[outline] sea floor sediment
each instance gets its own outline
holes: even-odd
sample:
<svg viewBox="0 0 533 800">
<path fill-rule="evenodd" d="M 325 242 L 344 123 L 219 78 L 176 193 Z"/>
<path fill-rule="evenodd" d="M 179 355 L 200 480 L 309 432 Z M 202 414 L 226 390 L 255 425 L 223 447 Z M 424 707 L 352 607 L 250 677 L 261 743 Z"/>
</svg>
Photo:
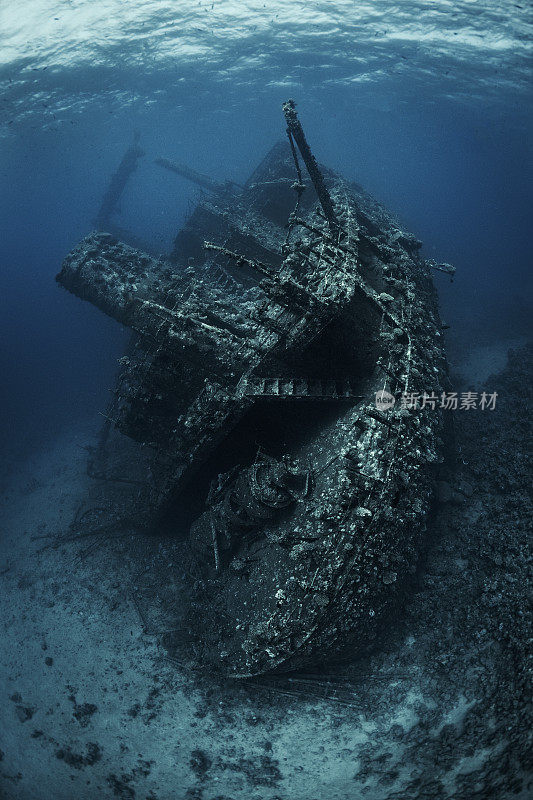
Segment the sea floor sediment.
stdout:
<svg viewBox="0 0 533 800">
<path fill-rule="evenodd" d="M 532 349 L 525 346 L 511 353 L 505 369 L 486 383 L 499 396 L 495 409 L 455 413 L 456 463 L 443 486 L 419 569 L 398 610 L 371 651 L 345 663 L 310 673 L 238 683 L 222 681 L 170 660 L 159 636 L 146 632 L 121 539 L 60 542 L 90 485 L 85 447 L 97 436 L 97 419 L 64 434 L 51 449 L 33 455 L 3 480 L 0 569 L 2 646 L 0 660 L 0 797 L 13 800 L 118 798 L 152 800 L 327 800 L 437 798 L 527 798 L 531 790 L 529 681 L 528 540 L 532 511 L 527 474 Z"/>
</svg>

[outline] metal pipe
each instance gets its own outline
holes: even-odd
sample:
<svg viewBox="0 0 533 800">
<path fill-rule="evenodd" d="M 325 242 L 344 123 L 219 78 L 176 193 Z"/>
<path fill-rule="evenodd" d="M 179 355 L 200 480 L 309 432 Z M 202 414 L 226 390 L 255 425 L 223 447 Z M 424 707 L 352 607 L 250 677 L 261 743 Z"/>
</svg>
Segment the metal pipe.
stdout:
<svg viewBox="0 0 533 800">
<path fill-rule="evenodd" d="M 287 129 L 289 136 L 293 138 L 297 145 L 304 161 L 322 207 L 330 228 L 333 233 L 337 232 L 340 226 L 336 216 L 331 197 L 325 183 L 321 172 L 308 144 L 302 127 L 297 115 L 295 108 L 296 103 L 292 100 L 288 100 L 283 105 L 283 111 L 287 124 Z"/>
</svg>

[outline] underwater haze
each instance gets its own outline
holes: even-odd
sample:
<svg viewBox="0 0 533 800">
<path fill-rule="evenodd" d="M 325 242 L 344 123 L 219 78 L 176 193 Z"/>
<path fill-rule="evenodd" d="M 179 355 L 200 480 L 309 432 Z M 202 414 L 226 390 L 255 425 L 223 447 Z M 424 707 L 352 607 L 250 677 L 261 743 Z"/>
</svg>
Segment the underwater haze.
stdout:
<svg viewBox="0 0 533 800">
<path fill-rule="evenodd" d="M 403 223 L 425 242 L 425 255 L 454 263 L 458 277 L 452 289 L 441 279 L 443 315 L 466 350 L 480 333 L 505 339 L 520 335 L 527 323 L 530 292 L 531 85 L 528 5 L 497 0 L 370 2 L 120 2 L 116 0 L 31 0 L 14 3 L 4 0 L 0 9 L 0 112 L 2 367 L 2 398 L 9 421 L 2 438 L 15 453 L 103 403 L 124 339 L 115 324 L 58 290 L 53 279 L 65 254 L 92 225 L 109 180 L 137 129 L 146 154 L 126 191 L 114 221 L 150 242 L 156 252 L 166 253 L 189 205 L 197 196 L 195 187 L 166 174 L 152 163 L 156 156 L 179 160 L 217 179 L 244 180 L 272 143 L 285 135 L 280 104 L 290 96 L 296 100 L 317 158 L 362 185 L 399 216 Z"/>
<path fill-rule="evenodd" d="M 286 129 L 281 103 L 293 97 L 316 160 L 363 186 L 423 242 L 423 257 L 456 266 L 456 278 L 435 272 L 453 385 L 496 392 L 495 375 L 506 368 L 508 349 L 521 347 L 532 337 L 532 163 L 533 107 L 530 3 L 510 0 L 157 0 L 0 0 L 0 276 L 2 492 L 11 510 L 4 530 L 19 537 L 68 526 L 69 519 L 52 516 L 62 502 L 74 511 L 81 495 L 84 459 L 108 403 L 129 333 L 112 319 L 60 288 L 54 280 L 64 257 L 91 230 L 113 173 L 138 132 L 143 153 L 111 220 L 141 240 L 152 254 L 165 254 L 200 195 L 199 188 L 153 163 L 158 157 L 178 161 L 217 180 L 243 183 Z M 0 557 L 0 580 L 15 573 L 25 600 L 8 615 L 22 650 L 17 654 L 2 644 L 2 704 L 13 717 L 0 733 L 0 797 L 12 800 L 118 797 L 169 800 L 331 800 L 434 797 L 528 797 L 526 778 L 519 784 L 463 784 L 460 796 L 447 781 L 425 794 L 414 784 L 408 791 L 393 782 L 356 783 L 354 775 L 365 766 L 357 746 L 372 739 L 372 721 L 352 735 L 342 708 L 332 722 L 321 705 L 304 713 L 291 696 L 290 719 L 248 700 L 243 712 L 235 700 L 214 734 L 205 721 L 216 717 L 218 696 L 194 712 L 192 693 L 176 711 L 179 736 L 174 742 L 170 716 L 156 734 L 157 719 L 127 738 L 125 724 L 140 724 L 135 695 L 151 677 L 149 661 L 142 663 L 142 675 L 128 677 L 128 642 L 112 645 L 76 619 L 50 618 L 50 637 L 38 634 L 47 607 L 24 581 L 31 568 L 5 545 Z M 105 706 L 97 655 L 101 646 L 115 667 L 129 717 L 118 700 L 97 733 L 88 705 Z M 48 656 L 55 635 L 62 675 L 21 666 Z M 476 700 L 466 692 L 454 699 L 443 725 L 451 726 Z M 484 507 L 475 510 L 454 509 L 453 530 L 473 528 Z M 61 693 L 77 699 L 64 701 L 69 724 L 60 735 L 51 723 Z M 454 763 L 454 776 L 476 766 L 474 752 L 466 749 Z M 84 658 L 95 672 L 93 696 L 82 687 Z M 417 699 L 388 722 L 406 729 Z M 219 749 L 229 734 L 241 760 Z M 253 719 L 244 732 L 232 729 L 232 720 Z M 129 636 L 131 622 L 122 620 L 116 627 Z M 91 771 L 105 762 L 105 770 L 93 780 Z M 69 476 L 70 464 L 76 464 L 77 484 Z M 76 646 L 66 645 L 75 627 Z M 204 745 L 194 744 L 201 727 Z M 411 696 L 408 679 L 402 698 Z"/>
</svg>

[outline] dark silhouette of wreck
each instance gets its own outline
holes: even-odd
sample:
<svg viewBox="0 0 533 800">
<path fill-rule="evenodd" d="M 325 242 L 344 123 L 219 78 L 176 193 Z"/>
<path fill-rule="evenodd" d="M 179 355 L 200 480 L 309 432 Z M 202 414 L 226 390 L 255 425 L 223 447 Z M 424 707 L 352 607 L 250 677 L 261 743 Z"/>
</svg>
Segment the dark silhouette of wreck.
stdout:
<svg viewBox="0 0 533 800">
<path fill-rule="evenodd" d="M 189 588 L 189 620 L 202 644 L 202 658 L 235 676 L 250 676 L 278 669 L 291 669 L 338 657 L 349 646 L 370 641 L 378 623 L 416 564 L 442 450 L 442 412 L 435 400 L 414 408 L 416 395 L 440 398 L 445 383 L 446 367 L 431 266 L 418 255 L 421 244 L 359 186 L 316 164 L 292 103 L 284 104 L 289 142 L 276 144 L 243 186 L 217 183 L 183 166 L 159 159 L 159 164 L 199 184 L 205 192 L 165 258 L 156 259 L 103 231 L 90 234 L 68 255 L 57 278 L 61 285 L 133 330 L 134 338 L 122 366 L 98 456 L 102 460 L 111 429 L 139 444 L 129 461 L 144 465 L 128 503 L 128 520 L 149 530 L 169 529 L 184 538 L 194 577 Z M 126 163 L 134 167 L 139 153 L 136 141 Z"/>
</svg>

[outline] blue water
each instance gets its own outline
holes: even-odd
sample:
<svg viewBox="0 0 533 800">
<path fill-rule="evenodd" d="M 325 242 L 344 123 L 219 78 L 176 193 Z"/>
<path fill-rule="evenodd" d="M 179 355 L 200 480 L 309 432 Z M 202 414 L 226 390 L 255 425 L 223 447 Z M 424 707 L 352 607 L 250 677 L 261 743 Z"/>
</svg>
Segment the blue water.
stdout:
<svg viewBox="0 0 533 800">
<path fill-rule="evenodd" d="M 152 164 L 158 156 L 178 159 L 218 179 L 243 180 L 284 131 L 281 102 L 294 96 L 311 145 L 320 160 L 360 183 L 395 212 L 425 243 L 425 256 L 454 263 L 458 277 L 451 287 L 444 275 L 436 278 L 453 348 L 467 350 L 478 336 L 506 339 L 527 332 L 531 294 L 530 245 L 532 105 L 526 8 L 519 3 L 469 2 L 279 3 L 119 3 L 114 0 L 18 3 L 4 0 L 0 18 L 4 44 L 0 70 L 1 101 L 0 120 L 0 300 L 3 445 L 13 457 L 57 435 L 62 428 L 104 407 L 126 333 L 100 313 L 59 289 L 53 279 L 65 254 L 90 229 L 110 177 L 137 129 L 146 154 L 124 195 L 115 221 L 147 240 L 155 251 L 166 252 L 190 204 L 197 196 L 195 188 Z"/>
<path fill-rule="evenodd" d="M 209 687 L 204 695 L 143 631 L 133 589 L 115 568 L 115 556 L 57 546 L 86 497 L 86 453 L 78 448 L 90 443 L 107 404 L 129 331 L 57 286 L 55 277 L 66 254 L 91 230 L 111 177 L 138 130 L 144 154 L 112 221 L 144 240 L 152 253 L 166 253 L 198 194 L 198 188 L 153 164 L 157 157 L 180 161 L 219 180 L 244 181 L 285 130 L 281 103 L 292 96 L 316 159 L 363 185 L 424 242 L 424 257 L 454 264 L 457 279 L 435 273 L 455 390 L 461 381 L 492 392 L 488 370 L 480 387 L 481 352 L 490 370 L 507 347 L 532 335 L 531 241 L 533 109 L 530 8 L 523 0 L 62 0 L 0 0 L 0 491 L 6 510 L 1 522 L 0 569 L 3 631 L 0 643 L 0 797 L 9 800 L 89 800 L 115 797 L 169 800 L 344 800 L 422 797 L 395 787 L 419 786 L 423 796 L 527 798 L 528 786 L 516 765 L 526 752 L 526 499 L 522 489 L 524 401 L 504 394 L 520 372 L 503 384 L 498 411 L 468 437 L 463 429 L 458 475 L 443 487 L 460 505 L 445 508 L 428 561 L 429 580 L 415 593 L 390 642 L 356 677 L 353 707 L 295 704 L 284 693 L 270 711 L 261 693 L 231 700 Z"/>
</svg>

